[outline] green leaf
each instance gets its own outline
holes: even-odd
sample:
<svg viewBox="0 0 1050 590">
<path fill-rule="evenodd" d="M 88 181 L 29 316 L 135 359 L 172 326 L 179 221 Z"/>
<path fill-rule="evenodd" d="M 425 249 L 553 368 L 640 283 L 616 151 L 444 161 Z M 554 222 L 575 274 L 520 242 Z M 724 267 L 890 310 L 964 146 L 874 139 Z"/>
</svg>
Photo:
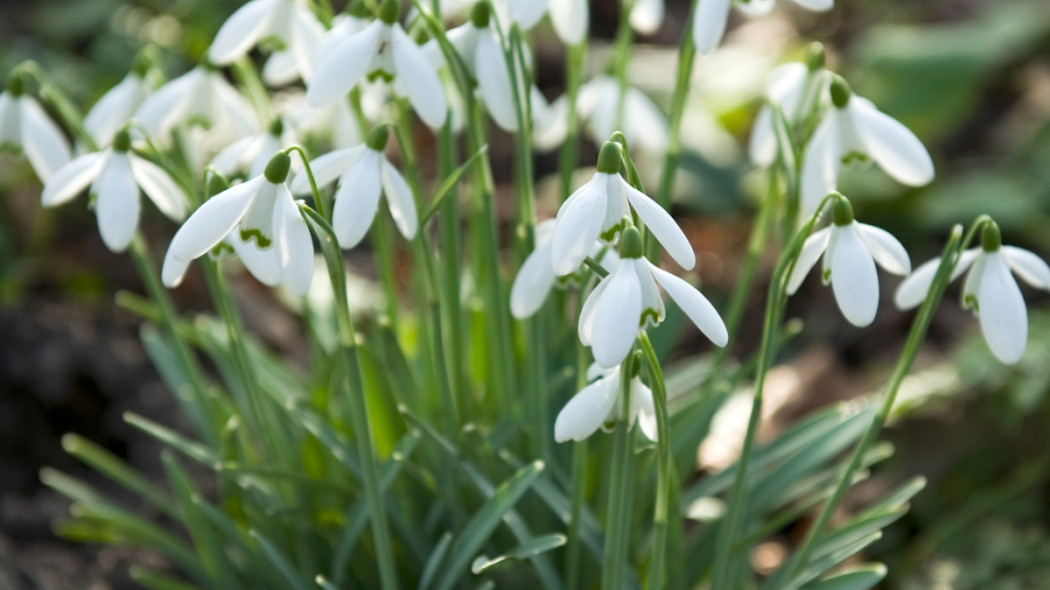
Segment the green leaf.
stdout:
<svg viewBox="0 0 1050 590">
<path fill-rule="evenodd" d="M 285 556 L 274 546 L 272 542 L 261 533 L 255 529 L 251 529 L 249 533 L 260 545 L 264 553 L 269 559 L 272 564 L 281 574 L 294 590 L 316 590 L 313 584 L 302 576 Z"/>
<path fill-rule="evenodd" d="M 173 507 L 169 496 L 146 479 L 123 461 L 103 448 L 89 441 L 78 435 L 70 433 L 63 436 L 61 442 L 65 451 L 93 468 L 150 503 L 171 518 L 177 518 L 177 512 Z"/>
<path fill-rule="evenodd" d="M 134 581 L 148 590 L 195 590 L 196 587 L 154 572 L 136 565 L 132 565 L 129 570 L 129 574 Z"/>
<path fill-rule="evenodd" d="M 801 590 L 866 590 L 873 587 L 884 578 L 887 572 L 886 567 L 881 564 L 868 564 L 844 573 L 834 575 L 817 582 L 810 583 L 802 586 Z"/>
<path fill-rule="evenodd" d="M 453 537 L 452 532 L 447 532 L 442 535 L 433 549 L 425 564 L 418 588 L 420 590 L 427 590 L 430 586 L 433 579 L 436 574 L 445 561 L 445 557 L 451 545 Z"/>
<path fill-rule="evenodd" d="M 471 565 L 471 571 L 475 574 L 480 574 L 506 561 L 513 560 L 521 560 L 532 557 L 562 546 L 567 542 L 564 534 L 556 533 L 533 538 L 514 549 L 495 558 L 489 558 L 483 555 L 478 556 Z"/>
<path fill-rule="evenodd" d="M 465 174 L 475 165 L 481 156 L 487 154 L 488 150 L 488 146 L 484 145 L 472 156 L 465 162 L 451 173 L 441 184 L 420 219 L 420 227 L 423 227 L 437 211 L 442 204 L 444 200 L 452 191 Z"/>
<path fill-rule="evenodd" d="M 165 444 L 190 458 L 203 464 L 214 470 L 218 470 L 222 464 L 217 456 L 204 445 L 190 440 L 175 431 L 136 414 L 127 411 L 123 417 L 125 422 L 145 432 Z"/>
</svg>

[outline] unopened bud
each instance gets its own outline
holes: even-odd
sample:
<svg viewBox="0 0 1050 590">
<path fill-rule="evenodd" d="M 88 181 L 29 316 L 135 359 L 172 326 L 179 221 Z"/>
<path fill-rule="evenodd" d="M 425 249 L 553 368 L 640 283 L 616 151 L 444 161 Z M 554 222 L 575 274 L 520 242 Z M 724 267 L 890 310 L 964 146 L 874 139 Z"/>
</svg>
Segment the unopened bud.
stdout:
<svg viewBox="0 0 1050 590">
<path fill-rule="evenodd" d="M 265 168 L 264 174 L 266 178 L 270 183 L 277 184 L 284 182 L 286 180 L 290 167 L 291 160 L 289 155 L 283 151 L 275 153 Z"/>
</svg>

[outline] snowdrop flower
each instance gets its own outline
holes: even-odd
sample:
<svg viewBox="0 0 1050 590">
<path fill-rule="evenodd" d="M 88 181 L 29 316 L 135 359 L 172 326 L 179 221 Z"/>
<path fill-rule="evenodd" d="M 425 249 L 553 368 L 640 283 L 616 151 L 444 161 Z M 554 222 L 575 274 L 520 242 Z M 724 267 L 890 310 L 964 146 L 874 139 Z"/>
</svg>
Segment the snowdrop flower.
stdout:
<svg viewBox="0 0 1050 590">
<path fill-rule="evenodd" d="M 767 78 L 764 93 L 765 102 L 759 111 L 752 127 L 749 145 L 749 151 L 752 162 L 761 167 L 771 166 L 776 160 L 778 149 L 774 126 L 773 105 L 779 106 L 787 123 L 792 126 L 801 123 L 817 105 L 817 99 L 822 93 L 828 78 L 824 65 L 824 55 L 822 46 L 818 43 L 813 43 L 810 47 L 808 58 L 805 63 L 799 62 L 786 63 L 774 68 Z"/>
<path fill-rule="evenodd" d="M 149 64 L 143 59 L 138 59 L 129 74 L 119 83 L 103 95 L 87 114 L 84 120 L 85 129 L 100 147 L 109 146 L 120 129 L 132 119 L 136 111 L 151 92 L 151 87 L 145 79 Z"/>
<path fill-rule="evenodd" d="M 656 32 L 660 28 L 663 23 L 665 14 L 665 4 L 664 0 L 634 0 L 633 6 L 629 17 L 632 28 L 639 33 L 645 35 L 650 35 Z"/>
<path fill-rule="evenodd" d="M 1020 360 L 1026 346 L 1028 327 L 1026 307 L 1016 280 L 1011 275 L 1011 271 L 1030 285 L 1039 289 L 1050 290 L 1050 267 L 1036 254 L 1020 248 L 1002 245 L 1000 229 L 993 221 L 982 228 L 981 246 L 961 253 L 950 276 L 952 281 L 969 269 L 963 291 L 963 307 L 971 309 L 977 315 L 985 339 L 994 355 L 1003 363 L 1012 364 Z M 910 309 L 921 304 L 930 288 L 939 265 L 939 258 L 923 264 L 900 285 L 894 299 L 900 309 Z"/>
<path fill-rule="evenodd" d="M 665 149 L 669 141 L 669 132 L 666 117 L 657 105 L 637 88 L 628 86 L 623 95 L 624 102 L 622 124 L 617 123 L 621 93 L 620 82 L 609 76 L 598 76 L 581 86 L 576 106 L 578 114 L 594 142 L 602 142 L 620 129 L 631 144 L 646 152 L 660 153 Z M 567 116 L 569 107 L 566 97 L 562 96 L 553 102 L 542 119 L 538 120 L 533 135 L 534 143 L 539 150 L 552 150 L 564 142 L 567 132 Z"/>
<path fill-rule="evenodd" d="M 167 83 L 146 99 L 134 115 L 154 138 L 165 138 L 175 126 L 183 124 L 199 124 L 219 135 L 235 138 L 243 137 L 255 133 L 259 128 L 253 116 L 253 108 L 225 79 L 222 74 L 206 66 L 198 66 L 187 73 Z"/>
<path fill-rule="evenodd" d="M 292 294 L 302 296 L 308 291 L 314 270 L 314 251 L 310 231 L 285 183 L 291 163 L 288 154 L 280 151 L 272 157 L 263 174 L 217 194 L 196 210 L 176 233 L 169 247 L 162 270 L 162 282 L 169 287 L 178 286 L 189 262 L 224 244 L 237 252 L 253 275 L 266 284 L 275 284 L 276 275 Z"/>
<path fill-rule="evenodd" d="M 139 192 L 144 192 L 163 214 L 175 221 L 182 221 L 185 217 L 187 204 L 184 194 L 163 169 L 130 151 L 131 141 L 126 129 L 116 133 L 111 147 L 100 152 L 86 154 L 76 158 L 58 170 L 45 185 L 42 195 L 42 206 L 52 207 L 67 203 L 90 185 L 90 192 L 96 200 L 94 205 L 100 234 L 106 246 L 115 253 L 123 252 L 129 245 L 137 230 L 141 208 Z"/>
<path fill-rule="evenodd" d="M 377 213 L 380 196 L 385 192 L 390 213 L 397 227 L 406 240 L 412 240 L 418 228 L 418 216 L 412 192 L 404 178 L 383 153 L 390 132 L 386 125 L 373 129 L 364 145 L 349 149 L 333 151 L 313 160 L 310 166 L 318 187 L 328 184 L 338 179 L 339 185 L 334 196 L 333 229 L 342 248 L 353 248 L 364 238 Z M 310 193 L 309 179 L 305 171 L 298 174 L 292 182 L 292 189 L 295 194 Z"/>
<path fill-rule="evenodd" d="M 447 104 L 437 72 L 430 64 L 421 48 L 409 37 L 397 22 L 398 12 L 398 0 L 383 0 L 379 12 L 379 19 L 363 30 L 344 39 L 319 61 L 308 86 L 307 99 L 315 107 L 325 106 L 343 97 L 367 75 L 375 75 L 393 80 L 395 92 L 406 97 L 424 122 L 432 128 L 440 127 L 446 119 Z"/>
<path fill-rule="evenodd" d="M 209 165 L 221 174 L 228 176 L 247 170 L 247 176 L 251 178 L 262 175 L 272 155 L 286 147 L 296 144 L 296 139 L 291 130 L 286 128 L 282 119 L 277 116 L 265 133 L 254 134 L 240 139 L 232 143 L 216 155 Z M 298 169 L 297 160 L 293 160 L 292 165 L 293 172 Z"/>
<path fill-rule="evenodd" d="M 605 142 L 599 154 L 597 171 L 590 181 L 575 191 L 563 204 L 558 212 L 550 246 L 553 270 L 559 276 L 575 272 L 598 239 L 611 244 L 624 227 L 624 219 L 633 210 L 675 261 L 687 270 L 693 268 L 696 256 L 686 236 L 667 212 L 648 196 L 632 187 L 619 174 L 621 147 L 613 142 Z"/>
<path fill-rule="evenodd" d="M 9 78 L 6 90 L 0 93 L 0 147 L 23 152 L 40 180 L 45 183 L 61 168 L 69 162 L 71 155 L 66 139 L 57 125 L 50 119 L 37 101 L 25 93 L 24 82 L 21 72 L 16 72 Z"/>
<path fill-rule="evenodd" d="M 803 211 L 812 212 L 823 197 L 836 188 L 839 169 L 843 163 L 871 158 L 890 176 L 907 186 L 922 186 L 934 179 L 934 167 L 928 152 L 918 138 L 902 124 L 877 109 L 870 101 L 855 95 L 841 78 L 836 78 L 830 85 L 832 107 L 827 111 L 810 140 L 803 157 L 801 176 L 801 203 Z"/>
<path fill-rule="evenodd" d="M 489 0 L 502 29 L 506 30 L 515 22 L 521 30 L 527 30 L 531 28 L 542 18 L 543 14 L 547 11 L 549 0 Z M 441 17 L 446 20 L 460 17 L 468 13 L 476 4 L 477 0 L 446 0 L 441 2 Z M 567 0 L 555 0 L 555 3 L 563 2 Z"/>
<path fill-rule="evenodd" d="M 642 256 L 642 239 L 637 229 L 629 227 L 624 230 L 620 247 L 620 261 L 615 270 L 601 281 L 584 302 L 580 315 L 578 330 L 581 343 L 591 347 L 596 361 L 602 367 L 611 368 L 621 363 L 631 351 L 639 330 L 660 324 L 665 316 L 665 307 L 658 288 L 662 287 L 699 329 L 717 346 L 725 346 L 728 341 L 727 329 L 719 314 L 703 295 L 685 281 L 657 267 Z"/>
<path fill-rule="evenodd" d="M 522 319 L 530 316 L 540 309 L 551 289 L 560 278 L 554 272 L 550 250 L 551 241 L 555 224 L 555 219 L 546 219 L 536 224 L 534 231 L 535 249 L 524 261 L 512 285 L 510 296 L 510 306 L 512 314 L 515 318 Z M 589 255 L 594 258 L 610 273 L 614 270 L 619 260 L 618 254 L 610 246 L 596 242 L 592 247 Z"/>
<path fill-rule="evenodd" d="M 555 420 L 555 442 L 582 441 L 609 423 L 626 417 L 622 416 L 623 404 L 621 398 L 621 369 L 619 365 L 609 369 L 603 369 L 595 363 L 588 370 L 588 379 L 594 381 L 577 393 L 563 408 Z M 651 441 L 657 442 L 657 427 L 651 390 L 636 375 L 631 378 L 630 389 L 630 411 L 626 419 L 629 428 L 637 422 L 643 434 Z"/>
<path fill-rule="evenodd" d="M 275 38 L 283 45 L 283 49 L 274 53 L 264 68 L 264 78 L 269 82 L 290 82 L 297 74 L 307 81 L 325 33 L 324 28 L 307 6 L 297 0 L 251 0 L 234 12 L 218 31 L 208 52 L 208 58 L 214 65 L 227 65 L 246 55 L 255 45 L 269 37 Z"/>
<path fill-rule="evenodd" d="M 583 41 L 586 35 L 589 23 L 589 9 L 587 0 L 552 0 L 548 10 L 551 23 L 560 39 L 567 45 L 576 45 Z"/>
<path fill-rule="evenodd" d="M 697 51 L 702 54 L 708 54 L 720 43 L 726 27 L 732 0 L 698 0 L 693 18 L 693 39 Z M 752 17 L 767 14 L 773 9 L 776 0 L 740 0 L 735 5 L 747 16 Z M 833 7 L 834 0 L 793 0 L 796 4 L 812 11 L 821 12 L 829 10 Z"/>
<path fill-rule="evenodd" d="M 858 327 L 868 326 L 874 319 L 879 301 L 879 289 L 875 263 L 888 272 L 899 275 L 907 275 L 911 269 L 909 256 L 897 239 L 883 229 L 855 221 L 849 201 L 840 196 L 833 203 L 833 224 L 810 235 L 803 245 L 787 283 L 787 294 L 793 295 L 823 253 L 823 282 L 831 284 L 838 306 L 848 321 Z"/>
</svg>

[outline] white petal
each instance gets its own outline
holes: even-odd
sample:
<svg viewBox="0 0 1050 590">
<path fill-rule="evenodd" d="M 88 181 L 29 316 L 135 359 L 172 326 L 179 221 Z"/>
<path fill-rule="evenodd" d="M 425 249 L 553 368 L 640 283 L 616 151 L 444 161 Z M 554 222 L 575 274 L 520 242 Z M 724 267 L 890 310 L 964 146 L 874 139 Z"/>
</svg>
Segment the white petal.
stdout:
<svg viewBox="0 0 1050 590">
<path fill-rule="evenodd" d="M 557 34 L 566 45 L 576 45 L 582 41 L 587 31 L 589 18 L 588 0 L 553 0 L 548 9 L 551 22 Z"/>
<path fill-rule="evenodd" d="M 240 221 L 247 211 L 266 179 L 260 176 L 226 190 L 211 198 L 192 214 L 176 233 L 169 247 L 169 255 L 181 260 L 192 260 L 206 253 L 216 246 Z"/>
<path fill-rule="evenodd" d="M 209 80 L 212 90 L 215 94 L 217 108 L 222 110 L 214 115 L 223 118 L 214 122 L 220 124 L 224 122 L 229 124 L 235 138 L 243 137 L 257 132 L 259 128 L 255 116 L 255 111 L 249 102 L 220 74 L 216 72 L 209 75 Z"/>
<path fill-rule="evenodd" d="M 320 53 L 323 40 L 326 32 L 323 26 L 310 9 L 301 4 L 293 4 L 291 16 L 291 51 L 297 64 L 297 68 L 304 81 L 309 81 L 312 76 L 314 62 Z"/>
<path fill-rule="evenodd" d="M 399 231 L 406 240 L 412 240 L 415 236 L 419 225 L 417 212 L 412 192 L 404 177 L 389 161 L 383 158 L 381 171 L 383 188 L 386 195 L 388 207 Z"/>
<path fill-rule="evenodd" d="M 899 285 L 895 295 L 895 303 L 899 309 L 909 309 L 920 305 L 926 297 L 931 286 L 941 259 L 936 258 L 926 262 L 921 265 Z M 981 248 L 974 248 L 963 252 L 953 270 L 950 280 L 954 280 L 973 264 Z"/>
<path fill-rule="evenodd" d="M 569 440 L 582 441 L 598 430 L 614 407 L 618 397 L 618 379 L 602 379 L 589 385 L 576 394 L 563 408 L 557 417 L 554 426 L 556 442 L 565 442 Z"/>
<path fill-rule="evenodd" d="M 209 60 L 216 65 L 226 65 L 245 55 L 271 28 L 271 23 L 278 0 L 251 0 L 233 13 L 220 28 L 213 41 L 208 53 Z"/>
<path fill-rule="evenodd" d="M 725 30 L 729 14 L 730 0 L 699 0 L 695 10 L 692 34 L 697 51 L 702 54 L 710 53 L 720 42 Z"/>
<path fill-rule="evenodd" d="M 632 380 L 631 387 L 631 398 L 632 412 L 631 421 L 637 419 L 638 424 L 643 434 L 650 440 L 654 442 L 658 442 L 658 433 L 653 398 L 651 390 L 646 386 L 637 377 Z"/>
<path fill-rule="evenodd" d="M 92 185 L 92 190 L 97 194 L 96 203 L 96 213 L 99 230 L 104 243 L 113 252 L 123 252 L 130 243 L 137 229 L 141 206 L 138 187 L 133 177 L 126 154 L 113 153 L 107 160 L 105 165 Z"/>
<path fill-rule="evenodd" d="M 602 280 L 593 290 L 584 302 L 580 312 L 578 327 L 578 335 L 583 346 L 590 346 L 592 341 L 591 336 L 593 327 L 594 313 L 596 305 L 609 283 L 609 280 Z"/>
<path fill-rule="evenodd" d="M 632 187 L 618 175 L 616 177 L 620 182 L 627 198 L 634 210 L 648 229 L 673 259 L 685 269 L 690 271 L 695 265 L 695 254 L 691 245 L 684 233 L 671 216 L 651 198 Z"/>
<path fill-rule="evenodd" d="M 834 5 L 834 0 L 794 0 L 795 3 L 812 11 L 823 12 L 831 9 Z"/>
<path fill-rule="evenodd" d="M 284 284 L 293 295 L 302 296 L 309 290 L 314 270 L 314 254 L 312 238 L 308 227 L 285 184 L 279 184 L 277 188 L 277 193 L 273 215 L 273 226 L 275 230 L 275 246 Z"/>
<path fill-rule="evenodd" d="M 281 283 L 282 277 L 277 257 L 277 249 L 271 246 L 265 249 L 259 249 L 254 239 L 246 243 L 237 236 L 231 233 L 224 241 L 231 246 L 245 267 L 252 275 L 257 280 L 265 285 L 273 287 Z"/>
<path fill-rule="evenodd" d="M 1027 314 L 1024 301 L 1017 283 L 1011 275 L 1005 258 L 999 253 L 992 253 L 985 256 L 986 260 L 977 290 L 978 314 L 982 331 L 989 346 L 995 356 L 1005 364 L 1015 364 L 1022 357 L 1027 341 Z"/>
<path fill-rule="evenodd" d="M 507 0 L 507 6 L 508 16 L 511 21 L 517 21 L 522 30 L 527 30 L 533 27 L 540 19 L 547 10 L 548 0 Z"/>
<path fill-rule="evenodd" d="M 822 200 L 836 187 L 838 174 L 841 163 L 841 142 L 838 119 L 834 110 L 827 113 L 810 140 L 804 155 L 801 174 L 801 210 L 808 215 L 814 213 Z"/>
<path fill-rule="evenodd" d="M 133 154 L 129 154 L 132 175 L 139 186 L 163 214 L 175 221 L 182 221 L 185 217 L 187 210 L 187 202 L 184 193 L 165 171 L 156 165 Z"/>
<path fill-rule="evenodd" d="M 181 283 L 183 279 L 190 261 L 174 257 L 169 247 L 163 263 L 161 275 L 162 283 L 169 288 L 177 287 Z"/>
<path fill-rule="evenodd" d="M 629 87 L 625 94 L 624 116 L 626 120 L 624 126 L 627 132 L 628 140 L 642 149 L 649 152 L 663 153 L 669 142 L 669 127 L 666 117 L 661 109 L 647 96 L 636 88 Z"/>
<path fill-rule="evenodd" d="M 1027 250 L 1011 246 L 1002 246 L 1001 250 L 1012 270 L 1026 282 L 1034 287 L 1044 289 L 1050 289 L 1050 268 L 1044 260 L 1037 255 Z"/>
<path fill-rule="evenodd" d="M 656 280 L 669 296 L 701 331 L 706 336 L 717 346 L 724 347 L 728 342 L 728 332 L 723 320 L 713 306 L 701 292 L 682 279 L 657 267 L 646 260 L 646 264 Z"/>
<path fill-rule="evenodd" d="M 542 117 L 535 121 L 532 136 L 534 146 L 540 151 L 549 151 L 561 145 L 564 141 L 568 131 L 568 119 L 569 107 L 565 95 L 552 102 Z"/>
<path fill-rule="evenodd" d="M 855 226 L 859 232 L 861 238 L 876 262 L 886 271 L 898 275 L 908 275 L 911 271 L 911 263 L 907 252 L 901 243 L 890 233 L 880 228 L 871 225 L 855 222 Z"/>
<path fill-rule="evenodd" d="M 196 68 L 183 75 L 170 81 L 144 100 L 136 112 L 134 117 L 145 127 L 151 136 L 158 138 L 167 133 L 176 122 L 181 119 L 188 109 L 198 87 L 204 80 L 207 74 L 202 68 Z"/>
<path fill-rule="evenodd" d="M 401 29 L 400 25 L 394 24 L 391 29 L 392 56 L 397 73 L 396 79 L 404 93 L 423 122 L 433 129 L 444 125 L 448 109 L 443 87 L 436 71 L 429 63 L 421 48 Z"/>
<path fill-rule="evenodd" d="M 580 265 L 599 236 L 608 204 L 608 198 L 604 189 L 606 182 L 600 182 L 606 175 L 599 173 L 589 182 L 574 192 L 559 210 L 551 244 L 552 265 L 556 275 L 563 276 L 574 272 Z"/>
<path fill-rule="evenodd" d="M 773 125 L 773 111 L 768 105 L 763 105 L 760 109 L 752 126 L 749 141 L 749 153 L 752 163 L 761 167 L 771 166 L 776 161 L 777 151 L 777 145 Z"/>
<path fill-rule="evenodd" d="M 84 120 L 85 128 L 98 144 L 108 146 L 116 132 L 131 119 L 135 111 L 146 97 L 148 90 L 146 83 L 135 73 L 130 73 L 122 81 L 103 95 L 87 114 Z"/>
<path fill-rule="evenodd" d="M 811 234 L 804 243 L 788 281 L 786 293 L 791 296 L 796 292 L 803 281 L 827 247 L 831 234 L 831 225 Z"/>
<path fill-rule="evenodd" d="M 273 52 L 265 63 L 262 72 L 262 77 L 265 83 L 271 87 L 280 87 L 294 82 L 300 75 L 295 55 L 289 50 Z"/>
<path fill-rule="evenodd" d="M 59 128 L 46 114 L 34 98 L 23 95 L 18 101 L 20 113 L 20 127 L 23 151 L 40 179 L 45 183 L 61 168 L 69 162 L 72 157 L 65 137 Z"/>
<path fill-rule="evenodd" d="M 335 196 L 333 215 L 333 227 L 342 248 L 349 249 L 357 245 L 364 237 L 376 216 L 381 190 L 381 175 L 380 171 L 382 155 L 370 148 L 342 178 Z"/>
<path fill-rule="evenodd" d="M 633 8 L 630 17 L 630 22 L 633 28 L 638 32 L 642 34 L 648 35 L 656 32 L 663 23 L 665 11 L 664 0 L 635 0 Z"/>
<path fill-rule="evenodd" d="M 225 176 L 230 176 L 234 173 L 246 169 L 249 163 L 260 153 L 262 144 L 262 137 L 258 135 L 253 135 L 236 140 L 218 153 L 208 165 Z"/>
<path fill-rule="evenodd" d="M 313 107 L 322 107 L 344 97 L 361 79 L 367 72 L 369 65 L 378 50 L 380 37 L 386 25 L 377 19 L 373 24 L 339 43 L 317 64 L 307 90 L 307 100 Z"/>
<path fill-rule="evenodd" d="M 479 35 L 475 57 L 476 76 L 481 95 L 490 114 L 496 123 L 505 130 L 512 131 L 517 130 L 518 124 L 510 77 L 502 47 L 497 43 L 492 32 L 487 30 Z"/>
<path fill-rule="evenodd" d="M 362 145 L 351 148 L 332 151 L 312 160 L 309 165 L 319 189 L 334 181 L 349 170 L 361 156 L 366 148 Z M 291 189 L 294 194 L 308 194 L 312 191 L 308 177 L 305 170 L 296 174 L 291 184 Z"/>
<path fill-rule="evenodd" d="M 837 240 L 827 254 L 830 258 L 831 275 L 830 280 L 837 303 L 847 320 L 859 327 L 867 326 L 873 321 L 877 311 L 879 296 L 878 279 L 874 261 L 855 228 L 852 226 L 834 227 L 837 234 Z"/>
<path fill-rule="evenodd" d="M 99 173 L 105 162 L 108 152 L 97 152 L 83 155 L 73 160 L 58 170 L 52 178 L 45 183 L 41 199 L 43 207 L 49 207 L 56 206 L 67 202 L 77 196 Z"/>
<path fill-rule="evenodd" d="M 521 319 L 531 316 L 542 307 L 555 281 L 555 275 L 551 265 L 550 250 L 549 245 L 538 247 L 526 258 L 513 282 L 510 295 L 510 307 L 512 314 L 515 318 Z"/>
<path fill-rule="evenodd" d="M 851 100 L 847 108 L 855 123 L 856 130 L 868 153 L 888 174 L 903 184 L 911 186 L 923 186 L 934 179 L 934 167 L 928 152 L 919 139 L 905 126 L 891 117 L 877 110 L 871 103 L 864 100 Z"/>
<path fill-rule="evenodd" d="M 746 2 L 741 2 L 736 4 L 737 9 L 743 14 L 749 18 L 761 17 L 769 14 L 773 9 L 775 5 L 775 0 L 749 0 Z"/>
<path fill-rule="evenodd" d="M 603 367 L 610 368 L 620 364 L 631 351 L 639 330 L 639 321 L 641 313 L 641 289 L 632 264 L 627 261 L 623 261 L 617 271 L 605 279 L 609 284 L 595 304 L 591 337 L 591 346 L 596 362 Z"/>
</svg>

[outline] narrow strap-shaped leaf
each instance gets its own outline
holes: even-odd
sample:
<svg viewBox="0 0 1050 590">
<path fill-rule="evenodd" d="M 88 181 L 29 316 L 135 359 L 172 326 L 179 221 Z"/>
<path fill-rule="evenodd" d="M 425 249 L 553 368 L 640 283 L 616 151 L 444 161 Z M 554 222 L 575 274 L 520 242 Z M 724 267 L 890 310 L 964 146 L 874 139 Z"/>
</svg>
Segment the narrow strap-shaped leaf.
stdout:
<svg viewBox="0 0 1050 590">
<path fill-rule="evenodd" d="M 173 430 L 134 413 L 126 412 L 123 417 L 125 422 L 141 430 L 175 450 L 215 470 L 219 469 L 221 462 L 215 454 L 202 444 L 192 441 Z"/>
<path fill-rule="evenodd" d="M 437 211 L 443 203 L 444 200 L 452 191 L 465 174 L 476 164 L 480 157 L 486 154 L 489 146 L 485 145 L 465 162 L 453 171 L 442 183 L 436 191 L 434 196 L 421 217 L 420 226 L 425 226 L 428 221 Z"/>
<path fill-rule="evenodd" d="M 447 532 L 442 535 L 433 549 L 425 564 L 419 583 L 418 590 L 428 590 L 436 574 L 445 561 L 445 557 L 451 545 L 453 537 L 452 532 Z"/>
<path fill-rule="evenodd" d="M 172 506 L 170 498 L 159 488 L 155 486 L 126 463 L 105 449 L 78 435 L 70 433 L 63 436 L 61 442 L 65 451 L 134 493 L 172 518 L 177 518 L 177 512 Z"/>
<path fill-rule="evenodd" d="M 130 577 L 137 583 L 148 590 L 195 590 L 196 587 L 168 577 L 139 566 L 131 566 L 129 573 Z"/>
<path fill-rule="evenodd" d="M 471 571 L 475 574 L 480 574 L 507 561 L 514 560 L 523 560 L 557 548 L 563 546 L 567 540 L 564 534 L 555 533 L 532 538 L 512 550 L 494 558 L 489 558 L 484 555 L 478 556 L 471 565 Z"/>
<path fill-rule="evenodd" d="M 887 570 L 884 565 L 875 563 L 862 566 L 850 571 L 834 575 L 819 581 L 807 584 L 800 590 L 867 590 L 873 587 L 885 577 Z"/>
<path fill-rule="evenodd" d="M 263 552 L 280 573 L 282 576 L 294 590 L 316 590 L 315 585 L 303 577 L 302 575 L 294 566 L 277 548 L 273 543 L 257 530 L 251 529 L 249 533 L 259 544 Z"/>
</svg>

